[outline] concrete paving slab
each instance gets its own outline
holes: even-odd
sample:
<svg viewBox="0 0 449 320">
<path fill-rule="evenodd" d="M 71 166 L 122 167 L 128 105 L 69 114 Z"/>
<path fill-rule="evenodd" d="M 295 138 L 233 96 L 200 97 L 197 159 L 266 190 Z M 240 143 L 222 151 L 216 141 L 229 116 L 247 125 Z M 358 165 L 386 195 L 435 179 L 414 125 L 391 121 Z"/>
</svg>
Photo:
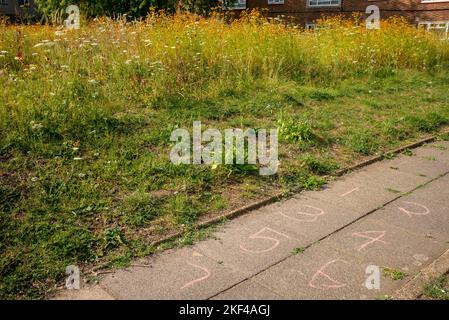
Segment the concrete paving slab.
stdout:
<svg viewBox="0 0 449 320">
<path fill-rule="evenodd" d="M 447 142 L 435 142 L 437 143 L 430 144 L 422 147 L 412 151 L 418 157 L 433 162 L 438 161 L 447 164 L 449 163 L 449 147 L 447 146 Z"/>
<path fill-rule="evenodd" d="M 405 230 L 372 218 L 368 217 L 357 222 L 325 240 L 328 245 L 340 250 L 346 251 L 369 262 L 374 265 L 392 268 L 396 270 L 400 270 L 406 273 L 414 273 L 419 271 L 423 267 L 438 257 L 449 248 L 449 244 L 445 244 L 420 234 L 409 233 Z"/>
<path fill-rule="evenodd" d="M 443 242 L 449 241 L 449 208 L 439 202 L 434 202 L 430 195 L 417 195 L 413 193 L 393 202 L 382 209 L 373 213 L 372 217 L 387 223 L 397 226 L 410 232 L 421 234 Z"/>
<path fill-rule="evenodd" d="M 432 180 L 432 184 L 437 184 L 439 183 L 445 185 L 446 187 L 448 182 L 449 184 L 449 173 L 445 175 L 444 175 L 433 181 Z M 448 190 L 449 192 L 448 188 L 445 188 L 447 192 Z"/>
<path fill-rule="evenodd" d="M 434 146 L 448 150 L 449 150 L 449 141 L 445 140 L 439 140 L 434 142 L 430 144 L 427 145 L 434 145 Z"/>
<path fill-rule="evenodd" d="M 303 240 L 296 245 L 308 245 L 336 231 L 351 222 L 361 217 L 365 213 L 345 207 L 339 207 L 324 201 L 311 198 L 304 196 L 298 196 L 291 199 L 279 202 L 268 207 L 257 216 L 259 227 L 266 226 L 285 234 Z M 247 225 L 256 221 L 251 221 L 251 217 L 247 216 L 244 220 L 239 220 Z"/>
<path fill-rule="evenodd" d="M 253 280 L 269 288 L 279 294 L 288 299 L 374 299 L 400 287 L 404 280 L 392 281 L 391 279 L 380 277 L 380 285 L 379 289 L 368 289 L 365 284 L 369 275 L 366 270 L 371 264 L 352 255 L 341 252 L 330 246 L 321 243 L 306 250 L 303 254 L 299 254 L 288 259 L 254 277 Z"/>
<path fill-rule="evenodd" d="M 449 163 L 446 163 L 438 161 L 430 161 L 421 157 L 413 156 L 399 155 L 398 157 L 389 161 L 390 168 L 394 169 L 414 175 L 423 176 L 428 177 L 433 179 L 438 177 L 449 172 Z"/>
<path fill-rule="evenodd" d="M 378 185 L 380 189 L 389 191 L 395 194 L 398 194 L 411 191 L 420 186 L 432 180 L 430 178 L 408 173 L 393 169 L 391 164 L 391 160 L 377 163 L 357 172 L 354 178 L 362 183 L 366 183 L 369 182 Z"/>
<path fill-rule="evenodd" d="M 219 228 L 214 237 L 187 248 L 172 250 L 146 259 L 150 266 L 136 266 L 107 275 L 100 283 L 102 296 L 122 299 L 276 299 L 281 297 L 291 299 L 372 299 L 394 292 L 411 276 L 449 247 L 449 173 L 449 142 L 443 142 L 438 146 L 431 144 L 414 151 L 416 156 L 403 156 L 371 165 L 330 184 L 325 190 L 318 192 L 306 192 L 287 200 L 264 207 L 238 218 Z M 404 279 L 395 281 L 380 274 L 380 288 L 369 289 L 366 285 L 368 277 L 380 272 L 382 267 L 387 267 L 410 274 Z M 306 248 L 302 253 L 294 254 L 294 248 Z"/>
<path fill-rule="evenodd" d="M 119 270 L 112 274 L 106 276 L 101 282 L 101 287 L 117 299 L 131 299 L 135 300 L 146 299 L 158 299 L 162 300 L 171 299 L 206 299 L 242 281 L 245 277 L 234 270 L 226 267 L 190 248 L 184 248 L 161 254 L 148 259 L 149 267 L 134 267 L 127 269 Z"/>
<path fill-rule="evenodd" d="M 444 206 L 449 207 L 449 174 L 431 182 L 420 188 L 419 188 L 413 192 L 413 196 L 414 195 L 425 201 L 429 199 L 433 202 L 441 203 Z"/>
<path fill-rule="evenodd" d="M 258 283 L 251 280 L 247 280 L 234 287 L 212 298 L 212 300 L 280 300 L 283 298 L 269 289 Z"/>
<path fill-rule="evenodd" d="M 443 183 L 445 184 L 449 182 L 449 174 L 447 174 L 441 177 L 437 180 L 436 181 L 432 181 L 432 183 Z"/>
<path fill-rule="evenodd" d="M 309 191 L 303 194 L 308 197 L 322 200 L 337 206 L 349 208 L 359 213 L 359 217 L 374 210 L 398 197 L 399 195 L 388 190 L 377 184 L 372 183 L 372 181 L 362 181 L 357 177 L 357 173 L 353 173 L 330 183 L 322 190 L 316 191 Z"/>
<path fill-rule="evenodd" d="M 307 244 L 305 238 L 286 232 L 268 223 L 259 216 L 261 215 L 255 215 L 252 220 L 244 216 L 232 221 L 231 227 L 222 230 L 215 235 L 214 239 L 210 239 L 200 242 L 194 246 L 194 249 L 215 260 L 247 276 L 253 275 L 288 257 L 295 247 L 301 247 Z"/>
<path fill-rule="evenodd" d="M 72 300 L 76 301 L 93 300 L 116 300 L 112 296 L 100 287 L 98 285 L 93 287 L 87 287 L 80 290 L 64 290 L 56 297 L 52 300 Z"/>
<path fill-rule="evenodd" d="M 432 201 L 438 202 L 445 206 L 449 207 L 449 175 L 446 175 L 438 179 L 427 184 L 421 188 L 416 189 L 413 193 L 414 195 L 423 199 L 432 199 Z"/>
</svg>

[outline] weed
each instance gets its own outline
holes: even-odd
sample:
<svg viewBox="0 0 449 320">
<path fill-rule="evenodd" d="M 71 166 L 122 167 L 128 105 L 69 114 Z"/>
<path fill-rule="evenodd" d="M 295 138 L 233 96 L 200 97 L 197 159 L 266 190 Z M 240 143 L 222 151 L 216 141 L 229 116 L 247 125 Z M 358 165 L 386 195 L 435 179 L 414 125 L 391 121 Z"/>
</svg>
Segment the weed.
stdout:
<svg viewBox="0 0 449 320">
<path fill-rule="evenodd" d="M 385 190 L 392 193 L 396 194 L 400 194 L 402 192 L 393 188 L 386 188 Z"/>
<path fill-rule="evenodd" d="M 123 218 L 124 222 L 132 225 L 137 227 L 142 226 L 146 223 L 156 218 L 161 213 L 161 201 L 153 198 L 151 195 L 143 193 L 137 193 L 125 199 L 124 204 L 124 211 Z"/>
<path fill-rule="evenodd" d="M 406 117 L 405 122 L 409 125 L 414 127 L 420 131 L 427 132 L 433 132 L 438 128 L 443 125 L 448 124 L 448 119 L 443 115 L 434 112 L 430 112 L 422 116 L 410 116 Z"/>
<path fill-rule="evenodd" d="M 449 141 L 449 133 L 445 132 L 447 133 L 442 133 L 438 135 L 439 139 L 443 141 Z"/>
<path fill-rule="evenodd" d="M 369 155 L 375 152 L 378 148 L 378 144 L 374 134 L 371 132 L 364 130 L 360 130 L 349 134 L 346 139 L 346 144 L 349 148 L 355 152 L 365 155 Z"/>
<path fill-rule="evenodd" d="M 297 255 L 303 253 L 305 250 L 305 248 L 301 247 L 296 247 L 298 248 L 294 248 L 291 253 L 293 254 L 291 255 Z"/>
<path fill-rule="evenodd" d="M 441 276 L 431 281 L 424 286 L 423 294 L 428 297 L 439 300 L 449 300 L 449 284 L 448 277 L 446 276 Z"/>
<path fill-rule="evenodd" d="M 338 165 L 331 160 L 329 159 L 318 159 L 309 155 L 304 157 L 302 161 L 304 166 L 311 172 L 314 174 L 323 175 L 327 175 L 331 173 L 337 169 Z"/>
<path fill-rule="evenodd" d="M 306 190 L 317 190 L 319 189 L 326 183 L 325 180 L 319 177 L 314 176 L 310 176 L 303 184 L 303 188 Z"/>
<path fill-rule="evenodd" d="M 312 142 L 317 138 L 313 131 L 310 122 L 299 119 L 286 118 L 288 119 L 282 119 L 278 120 L 279 136 L 281 140 L 293 143 L 310 143 Z"/>
<path fill-rule="evenodd" d="M 404 279 L 407 275 L 403 272 L 402 271 L 386 267 L 382 268 L 382 273 L 384 277 L 387 277 L 393 280 L 400 280 Z"/>
<path fill-rule="evenodd" d="M 387 153 L 382 155 L 382 158 L 386 160 L 390 160 L 395 158 L 397 156 L 394 153 L 390 152 Z"/>
<path fill-rule="evenodd" d="M 103 248 L 107 250 L 108 250 L 116 248 L 123 244 L 125 242 L 123 234 L 121 230 L 117 228 L 112 228 L 114 229 L 108 229 L 104 231 L 103 236 L 103 243 L 104 241 Z"/>
</svg>

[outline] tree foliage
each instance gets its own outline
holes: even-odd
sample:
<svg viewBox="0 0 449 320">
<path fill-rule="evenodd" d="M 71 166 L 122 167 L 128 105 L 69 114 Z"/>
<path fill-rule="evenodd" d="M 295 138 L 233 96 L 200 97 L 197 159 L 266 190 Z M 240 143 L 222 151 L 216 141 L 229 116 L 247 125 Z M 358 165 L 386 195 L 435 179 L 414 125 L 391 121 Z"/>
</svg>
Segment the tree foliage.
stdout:
<svg viewBox="0 0 449 320">
<path fill-rule="evenodd" d="M 151 8 L 158 10 L 164 10 L 168 12 L 173 12 L 179 9 L 202 14 L 207 14 L 213 8 L 219 6 L 220 0 L 35 0 L 35 2 L 42 13 L 47 16 L 50 16 L 56 12 L 63 12 L 67 6 L 73 4 L 78 5 L 83 13 L 88 16 L 93 16 L 106 15 L 110 16 L 118 14 L 126 14 L 131 17 L 138 17 L 145 16 Z"/>
</svg>

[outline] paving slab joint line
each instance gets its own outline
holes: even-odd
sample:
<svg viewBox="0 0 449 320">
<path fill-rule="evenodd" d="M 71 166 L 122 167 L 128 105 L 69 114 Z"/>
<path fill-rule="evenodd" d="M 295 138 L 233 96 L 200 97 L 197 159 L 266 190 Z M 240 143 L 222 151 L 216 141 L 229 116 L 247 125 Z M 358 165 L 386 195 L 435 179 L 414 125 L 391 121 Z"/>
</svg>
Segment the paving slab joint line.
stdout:
<svg viewBox="0 0 449 320">
<path fill-rule="evenodd" d="M 280 192 L 274 195 L 259 201 L 254 202 L 246 206 L 241 207 L 205 221 L 197 225 L 196 228 L 203 229 L 221 222 L 225 220 L 230 220 L 249 213 L 262 207 L 292 196 L 292 194 L 296 194 L 301 192 L 303 188 L 297 188 L 287 193 L 283 192 Z M 339 177 L 347 173 L 364 167 L 382 160 L 386 154 L 391 154 L 396 155 L 408 149 L 413 149 L 428 143 L 434 142 L 438 139 L 438 135 L 432 135 L 410 144 L 382 154 L 348 167 L 339 170 L 331 176 Z M 153 242 L 149 245 L 156 247 L 161 244 L 182 237 L 187 231 L 180 231 L 167 236 L 159 240 Z M 91 274 L 108 267 L 108 264 L 103 264 L 82 273 L 84 275 Z M 449 130 L 443 130 L 437 134 L 449 134 Z"/>
<path fill-rule="evenodd" d="M 421 297 L 423 293 L 424 287 L 428 282 L 434 279 L 449 273 L 449 250 L 448 250 L 429 265 L 423 269 L 409 281 L 403 286 L 394 293 L 392 297 L 395 300 L 413 300 L 417 299 Z"/>
<path fill-rule="evenodd" d="M 377 211 L 381 208 L 401 198 L 406 195 L 410 194 L 419 189 L 449 174 L 449 172 L 445 173 L 437 177 L 432 179 L 408 192 L 402 193 L 393 199 L 374 209 L 332 232 L 324 236 L 318 240 L 305 246 L 304 249 L 306 250 L 324 240 L 344 229 L 352 225 L 362 219 L 368 216 Z M 271 268 L 285 261 L 291 257 L 290 255 L 270 265 L 256 273 L 250 276 L 215 294 L 206 300 L 209 300 L 231 289 L 244 282 L 253 278 Z"/>
</svg>

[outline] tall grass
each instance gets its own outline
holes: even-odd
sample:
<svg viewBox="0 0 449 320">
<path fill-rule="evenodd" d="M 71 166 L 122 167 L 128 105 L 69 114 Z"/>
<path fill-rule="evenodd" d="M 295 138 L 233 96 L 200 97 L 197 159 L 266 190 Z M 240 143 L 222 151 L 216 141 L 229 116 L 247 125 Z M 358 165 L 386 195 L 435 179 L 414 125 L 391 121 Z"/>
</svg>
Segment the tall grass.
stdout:
<svg viewBox="0 0 449 320">
<path fill-rule="evenodd" d="M 305 32 L 301 29 L 273 21 L 269 23 L 254 11 L 229 24 L 217 18 L 206 19 L 191 15 L 168 16 L 152 15 L 143 21 L 133 23 L 113 22 L 104 18 L 78 31 L 57 30 L 52 27 L 5 27 L 0 37 L 0 51 L 8 51 L 0 56 L 1 81 L 3 90 L 0 113 L 1 135 L 3 142 L 19 132 L 25 136 L 31 136 L 29 121 L 37 121 L 47 129 L 49 136 L 63 135 L 69 132 L 82 134 L 87 127 L 94 127 L 103 116 L 127 109 L 130 104 L 158 108 L 162 101 L 188 97 L 207 97 L 258 79 L 273 79 L 292 80 L 304 83 L 330 83 L 361 74 L 388 73 L 398 69 L 431 70 L 435 68 L 447 68 L 449 59 L 449 44 L 424 33 L 420 33 L 400 19 L 392 19 L 383 22 L 381 30 L 368 31 L 355 20 L 329 19 L 321 22 L 323 27 L 316 33 Z"/>
</svg>

